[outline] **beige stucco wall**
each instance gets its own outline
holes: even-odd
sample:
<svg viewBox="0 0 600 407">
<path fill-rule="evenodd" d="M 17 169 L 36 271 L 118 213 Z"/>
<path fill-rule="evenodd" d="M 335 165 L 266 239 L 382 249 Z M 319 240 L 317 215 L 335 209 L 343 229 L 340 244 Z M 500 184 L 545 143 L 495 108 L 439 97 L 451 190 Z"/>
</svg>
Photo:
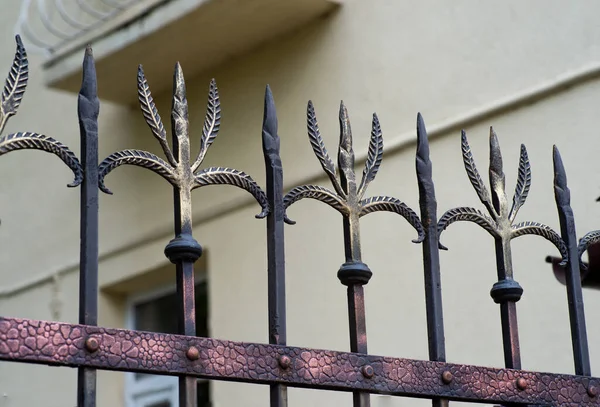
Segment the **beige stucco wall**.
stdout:
<svg viewBox="0 0 600 407">
<path fill-rule="evenodd" d="M 440 213 L 454 206 L 480 206 L 461 165 L 459 129 L 465 127 L 482 173 L 486 173 L 488 127 L 494 124 L 504 153 L 508 193 L 513 191 L 520 142 L 527 144 L 533 168 L 533 187 L 518 220 L 536 220 L 558 228 L 552 188 L 551 146 L 558 144 L 567 168 L 579 234 L 598 227 L 598 171 L 594 160 L 600 148 L 597 138 L 600 76 L 589 75 L 568 88 L 543 94 L 536 104 L 498 111 L 474 121 L 466 119 L 506 99 L 516 102 L 530 90 L 594 65 L 600 58 L 600 28 L 596 21 L 600 6 L 591 0 L 573 3 L 538 1 L 523 2 L 429 1 L 415 2 L 347 0 L 337 13 L 291 36 L 280 39 L 188 83 L 188 96 L 195 147 L 201 126 L 209 77 L 216 77 L 221 93 L 223 115 L 221 133 L 209 152 L 205 165 L 224 165 L 244 170 L 264 185 L 260 138 L 264 85 L 270 82 L 277 102 L 286 184 L 290 187 L 308 181 L 326 184 L 307 141 L 304 114 L 307 99 L 313 99 L 329 151 L 336 151 L 338 102 L 342 97 L 350 110 L 357 155 L 366 152 L 371 112 L 379 113 L 386 145 L 397 147 L 385 155 L 381 170 L 368 193 L 395 195 L 417 210 L 418 196 L 414 170 L 414 145 L 397 146 L 414 136 L 416 111 L 423 112 L 429 129 L 444 129 L 446 123 L 457 121 L 457 128 L 443 131 L 431 144 Z M 71 321 L 77 320 L 78 191 L 65 188 L 70 172 L 54 157 L 37 152 L 19 152 L 0 158 L 0 293 L 0 315 Z M 194 194 L 195 236 L 208 251 L 206 267 L 210 286 L 211 330 L 215 337 L 264 342 L 267 338 L 265 223 L 254 219 L 258 206 L 237 204 L 249 201 L 244 192 L 226 187 L 210 187 Z M 299 223 L 286 229 L 289 344 L 348 350 L 345 292 L 335 274 L 343 259 L 341 219 L 329 207 L 313 201 L 301 201 L 288 212 Z M 124 326 L 125 298 L 114 293 L 122 280 L 166 265 L 162 250 L 172 235 L 171 193 L 168 184 L 155 175 L 136 168 L 120 168 L 106 179 L 115 196 L 101 196 L 101 325 Z M 402 218 L 389 214 L 376 214 L 361 220 L 364 260 L 375 273 L 366 290 L 369 350 L 375 354 L 416 358 L 428 357 L 420 247 L 409 242 L 415 234 Z M 442 236 L 450 251 L 441 255 L 448 361 L 501 366 L 503 362 L 498 308 L 488 295 L 496 276 L 492 239 L 474 225 L 456 224 Z M 518 309 L 524 368 L 571 373 L 572 365 L 565 290 L 554 279 L 544 257 L 556 250 L 542 238 L 524 237 L 513 242 L 515 277 L 526 290 Z M 30 84 L 19 114 L 9 122 L 6 133 L 19 130 L 44 131 L 77 150 L 76 96 L 49 90 L 43 86 L 40 56 L 30 55 Z M 75 404 L 75 371 L 2 363 L 0 367 L 0 407 L 43 405 L 51 407 Z M 100 143 L 102 157 L 120 148 L 158 149 L 137 110 L 104 103 L 101 108 Z M 227 383 L 214 383 L 215 406 L 264 406 L 268 396 L 266 387 Z M 350 405 L 350 395 L 291 389 L 290 405 Z M 119 406 L 123 398 L 123 374 L 101 373 L 99 380 L 99 406 Z M 592 363 L 598 376 L 600 329 L 592 313 L 600 304 L 597 292 L 585 292 Z M 7 68 L 14 52 L 11 29 L 18 10 L 7 6 L 0 17 L 0 60 Z M 424 405 L 428 402 L 373 396 L 373 406 Z M 30 279 L 59 272 L 60 278 L 12 294 L 13 290 Z M 156 96 L 164 120 L 168 123 L 170 99 Z M 54 316 L 48 306 L 58 299 L 63 305 Z M 134 84 L 136 66 L 122 69 Z"/>
</svg>

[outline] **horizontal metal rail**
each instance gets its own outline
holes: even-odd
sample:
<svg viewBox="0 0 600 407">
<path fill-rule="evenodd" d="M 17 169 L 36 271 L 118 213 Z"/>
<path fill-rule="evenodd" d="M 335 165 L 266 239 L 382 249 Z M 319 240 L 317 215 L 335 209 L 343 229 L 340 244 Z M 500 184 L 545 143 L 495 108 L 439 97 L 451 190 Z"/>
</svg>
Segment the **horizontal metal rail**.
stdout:
<svg viewBox="0 0 600 407">
<path fill-rule="evenodd" d="M 235 342 L 216 339 L 106 328 L 82 325 L 22 319 L 0 318 L 0 360 L 73 367 L 88 367 L 107 370 L 140 372 L 170 375 L 186 375 L 209 379 L 267 384 L 284 384 L 288 386 L 343 391 L 362 391 L 370 393 L 427 398 L 441 397 L 451 400 L 492 403 L 519 403 L 566 406 L 600 406 L 600 399 L 597 395 L 600 384 L 600 378 L 502 369 L 438 362 L 376 356 L 334 351 L 256 343 Z"/>
</svg>

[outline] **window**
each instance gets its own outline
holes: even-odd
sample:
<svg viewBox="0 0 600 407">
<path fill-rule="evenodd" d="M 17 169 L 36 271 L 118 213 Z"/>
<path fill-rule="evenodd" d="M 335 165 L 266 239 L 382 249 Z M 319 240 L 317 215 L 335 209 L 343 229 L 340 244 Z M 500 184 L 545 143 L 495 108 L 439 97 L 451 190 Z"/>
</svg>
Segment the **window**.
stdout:
<svg viewBox="0 0 600 407">
<path fill-rule="evenodd" d="M 177 297 L 173 287 L 169 290 L 164 290 L 132 299 L 129 308 L 129 325 L 131 329 L 153 332 L 170 333 L 177 333 L 178 324 L 177 319 L 178 308 Z M 126 406 L 131 407 L 178 407 L 178 377 L 152 375 L 139 373 L 128 373 L 126 388 Z M 195 288 L 196 316 L 196 336 L 208 337 L 208 295 L 206 281 L 200 281 Z M 210 386 L 208 380 L 198 379 L 198 407 L 211 407 Z"/>
</svg>

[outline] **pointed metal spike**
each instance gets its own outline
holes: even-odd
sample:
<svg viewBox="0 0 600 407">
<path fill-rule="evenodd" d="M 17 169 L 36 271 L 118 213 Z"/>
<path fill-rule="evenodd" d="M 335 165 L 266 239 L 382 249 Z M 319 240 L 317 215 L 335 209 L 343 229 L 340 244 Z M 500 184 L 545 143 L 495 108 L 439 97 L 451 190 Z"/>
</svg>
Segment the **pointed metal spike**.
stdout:
<svg viewBox="0 0 600 407">
<path fill-rule="evenodd" d="M 82 83 L 79 94 L 80 96 L 79 101 L 80 117 L 91 115 L 95 115 L 97 118 L 99 107 L 99 102 L 97 98 L 97 81 L 95 65 L 92 48 L 88 45 L 86 48 L 83 62 Z M 81 99 L 82 97 L 86 100 L 85 101 Z M 82 110 L 84 104 L 85 108 Z"/>
<path fill-rule="evenodd" d="M 490 171 L 493 171 L 498 174 L 502 174 L 503 170 L 503 165 L 501 151 L 499 143 L 498 138 L 492 127 L 490 127 L 490 136 L 489 140 L 490 150 Z"/>
<path fill-rule="evenodd" d="M 174 96 L 178 97 L 181 99 L 185 99 L 186 95 L 186 89 L 184 76 L 182 68 L 178 61 L 175 66 L 173 80 L 173 84 Z"/>
<path fill-rule="evenodd" d="M 492 127 L 490 127 L 489 146 L 490 144 L 489 172 L 490 188 L 491 186 L 492 203 L 496 213 L 500 215 L 506 213 L 508 217 L 508 208 L 505 191 L 505 176 L 503 172 L 503 162 L 498 138 Z"/>
<path fill-rule="evenodd" d="M 268 84 L 265 91 L 262 135 L 263 143 L 263 151 L 265 155 L 270 154 L 279 154 L 280 144 L 279 138 L 277 134 L 278 120 L 277 122 L 276 110 L 272 92 Z"/>
<path fill-rule="evenodd" d="M 417 115 L 417 154 L 419 158 L 425 162 L 429 161 L 429 146 L 427 133 L 425 125 L 424 120 L 420 112 Z M 465 136 L 463 130 L 463 138 Z M 419 171 L 419 167 L 417 167 L 417 171 Z"/>
<path fill-rule="evenodd" d="M 343 100 L 340 103 L 339 117 L 340 125 L 340 147 L 347 151 L 351 151 L 352 147 L 352 135 L 348 112 Z"/>
<path fill-rule="evenodd" d="M 554 178 L 554 184 L 555 196 L 556 200 L 559 205 L 570 205 L 570 194 L 569 190 L 567 186 L 567 181 L 566 172 L 562 160 L 560 153 L 556 145 L 553 145 L 553 156 Z"/>
</svg>

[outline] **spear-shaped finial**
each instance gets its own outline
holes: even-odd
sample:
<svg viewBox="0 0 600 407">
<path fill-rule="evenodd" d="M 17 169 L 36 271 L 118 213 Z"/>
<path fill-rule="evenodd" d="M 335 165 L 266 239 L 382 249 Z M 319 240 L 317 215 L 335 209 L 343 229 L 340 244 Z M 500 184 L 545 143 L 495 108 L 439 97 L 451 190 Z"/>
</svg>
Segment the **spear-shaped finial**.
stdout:
<svg viewBox="0 0 600 407">
<path fill-rule="evenodd" d="M 570 193 L 567 183 L 566 172 L 558 148 L 553 145 L 554 181 L 555 198 L 559 216 L 562 238 L 568 250 L 568 263 L 566 267 L 566 281 L 568 302 L 571 330 L 572 344 L 574 356 L 575 371 L 577 375 L 590 376 L 591 372 L 588 342 L 587 337 L 581 281 L 581 271 L 579 261 L 581 245 L 578 249 L 577 237 L 573 211 L 570 205 Z M 586 242 L 586 237 L 589 233 L 581 240 Z"/>
<path fill-rule="evenodd" d="M 267 85 L 265 92 L 263 122 L 262 133 L 263 151 L 265 155 L 265 159 L 270 158 L 270 159 L 275 158 L 275 155 L 278 156 L 280 148 L 280 140 L 277 134 L 278 123 L 273 96 L 269 85 Z"/>
<path fill-rule="evenodd" d="M 97 96 L 97 82 L 95 65 L 92 48 L 88 45 L 85 51 L 82 74 L 82 82 L 78 98 L 78 113 L 80 124 L 80 128 L 82 136 L 91 132 L 97 137 L 97 122 L 94 128 L 90 128 L 99 116 L 99 100 Z"/>
</svg>

